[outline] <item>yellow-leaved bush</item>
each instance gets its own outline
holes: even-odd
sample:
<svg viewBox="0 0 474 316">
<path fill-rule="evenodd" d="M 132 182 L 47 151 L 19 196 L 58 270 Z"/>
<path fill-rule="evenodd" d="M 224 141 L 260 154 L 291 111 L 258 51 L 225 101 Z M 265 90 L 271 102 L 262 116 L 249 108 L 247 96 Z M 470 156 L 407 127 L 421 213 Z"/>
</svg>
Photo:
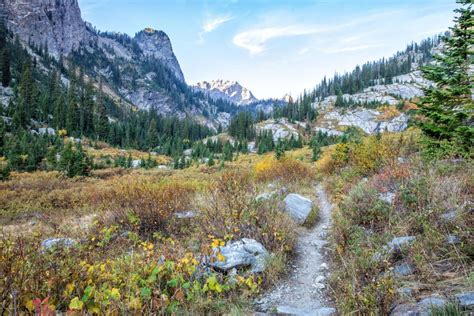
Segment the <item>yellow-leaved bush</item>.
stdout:
<svg viewBox="0 0 474 316">
<path fill-rule="evenodd" d="M 419 138 L 419 131 L 414 129 L 410 129 L 404 133 L 384 133 L 380 135 L 373 135 L 367 136 L 356 142 L 342 143 L 330 146 L 325 148 L 320 158 L 316 163 L 316 167 L 318 171 L 324 174 L 330 174 L 344 167 L 351 167 L 356 171 L 362 174 L 368 174 L 376 171 L 383 166 L 395 161 L 398 156 L 409 154 L 406 152 L 401 153 L 401 150 L 408 151 L 412 150 Z"/>
<path fill-rule="evenodd" d="M 263 182 L 270 181 L 284 181 L 288 183 L 309 180 L 313 179 L 314 175 L 310 167 L 303 162 L 290 157 L 284 157 L 280 160 L 278 160 L 272 155 L 267 155 L 259 162 L 255 166 L 256 179 Z"/>
</svg>

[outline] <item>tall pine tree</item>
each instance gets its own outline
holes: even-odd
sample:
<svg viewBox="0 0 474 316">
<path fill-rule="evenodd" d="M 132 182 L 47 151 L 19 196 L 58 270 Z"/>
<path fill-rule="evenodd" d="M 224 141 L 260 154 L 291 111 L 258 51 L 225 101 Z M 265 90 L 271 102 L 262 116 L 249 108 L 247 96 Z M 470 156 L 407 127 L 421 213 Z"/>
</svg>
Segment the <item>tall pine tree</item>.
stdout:
<svg viewBox="0 0 474 316">
<path fill-rule="evenodd" d="M 102 81 L 100 81 L 99 86 L 99 93 L 97 102 L 96 107 L 96 118 L 95 127 L 96 133 L 99 139 L 105 140 L 107 136 L 109 133 L 109 126 L 106 108 L 104 98 L 102 85 Z"/>
<path fill-rule="evenodd" d="M 32 75 L 31 66 L 29 62 L 25 65 L 20 82 L 18 98 L 16 108 L 14 109 L 13 120 L 14 124 L 16 128 L 25 128 L 29 124 L 32 113 L 32 110 L 36 108 L 36 103 L 35 95 L 36 89 L 34 80 Z"/>
<path fill-rule="evenodd" d="M 474 24 L 472 4 L 471 0 L 458 0 L 462 7 L 454 11 L 459 14 L 454 20 L 455 26 L 451 28 L 451 36 L 445 38 L 445 48 L 442 54 L 435 56 L 437 62 L 422 69 L 425 78 L 434 82 L 435 86 L 425 89 L 425 97 L 421 99 L 419 113 L 422 117 L 418 125 L 427 137 L 427 153 L 432 156 L 468 156 L 472 152 L 474 136 L 473 105 L 472 92 L 474 87 L 472 74 L 469 74 L 469 68 L 473 65 Z"/>
<path fill-rule="evenodd" d="M 3 50 L 2 57 L 2 63 L 1 67 L 2 73 L 2 86 L 7 88 L 10 84 L 11 78 L 10 59 L 10 52 L 8 48 L 4 48 Z"/>
</svg>

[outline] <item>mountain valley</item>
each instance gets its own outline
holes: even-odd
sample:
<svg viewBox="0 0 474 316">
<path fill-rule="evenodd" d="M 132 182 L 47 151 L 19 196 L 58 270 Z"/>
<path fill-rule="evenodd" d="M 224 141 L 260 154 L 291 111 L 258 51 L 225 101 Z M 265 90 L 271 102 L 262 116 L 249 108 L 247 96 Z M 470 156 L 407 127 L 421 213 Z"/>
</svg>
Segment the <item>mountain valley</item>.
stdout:
<svg viewBox="0 0 474 316">
<path fill-rule="evenodd" d="M 350 71 L 314 79 L 314 87 L 297 95 L 262 99 L 240 80 L 218 79 L 189 83 L 173 48 L 181 39 L 149 26 L 133 35 L 111 31 L 102 31 L 83 19 L 78 0 L 0 0 L 0 315 L 101 315 L 105 314 L 216 315 L 469 315 L 474 312 L 473 223 L 474 56 L 473 3 L 459 0 L 452 28 L 443 33 L 409 45 L 392 55 L 354 66 Z M 274 53 L 265 43 L 278 31 L 288 37 L 320 34 L 319 28 L 264 28 L 239 34 L 256 36 L 247 42 L 236 36 L 232 40 L 252 49 L 248 58 Z M 199 46 L 220 24 L 240 22 L 229 14 L 203 26 Z M 179 4 L 161 4 L 164 10 Z"/>
</svg>

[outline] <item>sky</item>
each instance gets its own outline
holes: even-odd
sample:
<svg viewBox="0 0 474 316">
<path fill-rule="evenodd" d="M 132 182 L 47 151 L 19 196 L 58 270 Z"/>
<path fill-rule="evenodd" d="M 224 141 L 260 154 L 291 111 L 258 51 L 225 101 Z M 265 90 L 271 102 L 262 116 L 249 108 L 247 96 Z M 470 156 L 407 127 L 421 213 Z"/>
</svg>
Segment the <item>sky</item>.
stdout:
<svg viewBox="0 0 474 316">
<path fill-rule="evenodd" d="M 305 89 L 311 89 L 326 75 L 352 70 L 356 65 L 390 56 L 413 41 L 418 41 L 445 31 L 451 26 L 456 6 L 455 0 L 257 0 L 79 0 L 83 18 L 101 30 L 121 32 L 132 35 L 147 27 L 162 30 L 168 34 L 188 84 L 216 79 L 234 80 L 251 90 L 257 98 L 278 98 L 288 93 L 295 97 Z"/>
</svg>

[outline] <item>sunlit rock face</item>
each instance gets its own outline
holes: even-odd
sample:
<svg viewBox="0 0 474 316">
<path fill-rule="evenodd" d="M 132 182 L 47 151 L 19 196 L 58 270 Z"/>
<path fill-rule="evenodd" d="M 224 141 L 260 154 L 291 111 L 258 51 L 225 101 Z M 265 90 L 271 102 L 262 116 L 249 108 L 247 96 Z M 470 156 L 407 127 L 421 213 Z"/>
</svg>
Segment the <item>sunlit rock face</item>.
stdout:
<svg viewBox="0 0 474 316">
<path fill-rule="evenodd" d="M 158 59 L 165 65 L 172 70 L 175 75 L 179 80 L 183 82 L 185 81 L 184 76 L 181 69 L 178 61 L 173 51 L 172 47 L 171 42 L 167 34 L 162 31 L 158 31 L 150 28 L 146 28 L 146 29 L 136 34 L 135 39 L 142 51 L 145 56 L 152 56 Z"/>
</svg>

